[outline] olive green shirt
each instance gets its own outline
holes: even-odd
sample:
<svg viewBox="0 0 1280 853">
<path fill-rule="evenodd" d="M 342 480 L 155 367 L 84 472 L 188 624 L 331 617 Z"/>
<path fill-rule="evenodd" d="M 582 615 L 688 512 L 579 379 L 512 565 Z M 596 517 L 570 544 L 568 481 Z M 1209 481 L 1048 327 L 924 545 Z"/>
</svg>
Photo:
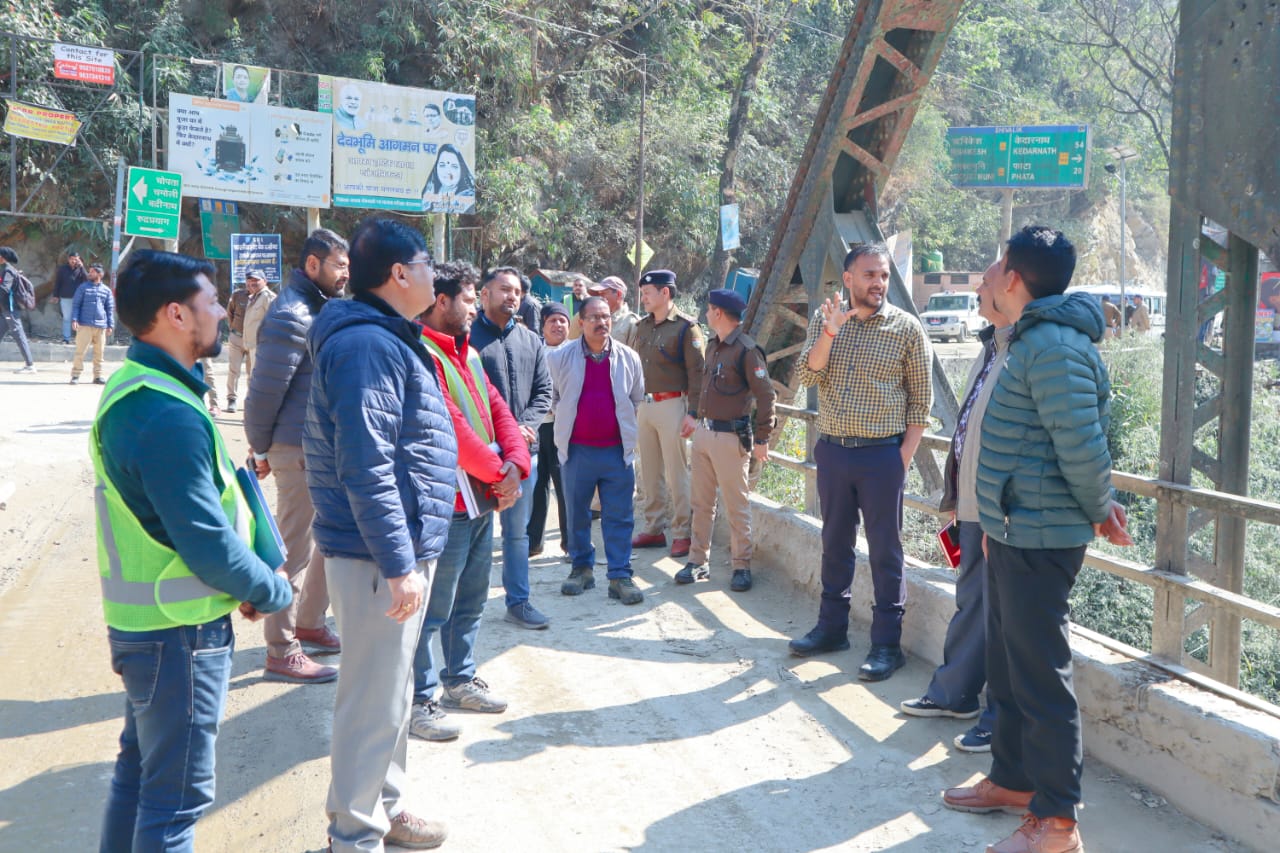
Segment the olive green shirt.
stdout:
<svg viewBox="0 0 1280 853">
<path fill-rule="evenodd" d="M 641 357 L 644 372 L 645 390 L 648 394 L 678 392 L 688 392 L 687 412 L 691 416 L 697 416 L 704 360 L 704 338 L 702 330 L 697 321 L 673 307 L 664 322 L 656 323 L 653 314 L 645 316 L 636 324 L 633 347 Z"/>
<path fill-rule="evenodd" d="M 714 336 L 708 341 L 702 378 L 698 417 L 719 420 L 732 420 L 749 415 L 754 401 L 756 410 L 754 436 L 757 444 L 768 443 L 775 423 L 775 405 L 776 394 L 769 377 L 766 358 L 754 340 L 743 332 L 740 326 L 729 333 L 723 341 Z"/>
</svg>

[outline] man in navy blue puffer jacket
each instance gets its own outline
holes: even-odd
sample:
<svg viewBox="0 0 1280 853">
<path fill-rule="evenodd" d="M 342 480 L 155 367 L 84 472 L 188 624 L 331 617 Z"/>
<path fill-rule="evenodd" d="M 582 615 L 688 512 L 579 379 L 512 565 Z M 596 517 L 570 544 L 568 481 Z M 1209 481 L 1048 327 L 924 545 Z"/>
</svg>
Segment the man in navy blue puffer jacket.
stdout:
<svg viewBox="0 0 1280 853">
<path fill-rule="evenodd" d="M 1026 226 L 1009 240 L 1007 252 L 983 276 L 997 311 L 1014 324 L 1007 357 L 982 419 L 976 496 L 987 558 L 987 673 L 990 699 L 996 709 L 991 771 L 974 786 L 948 789 L 943 796 L 947 806 L 967 812 L 1025 811 L 1022 826 L 1010 837 L 986 849 L 990 853 L 1072 853 L 1081 849 L 1075 810 L 1081 798 L 1082 746 L 1080 715 L 1072 680 L 1068 598 L 1089 542 L 1098 534 L 1117 544 L 1130 544 L 1123 510 L 1111 497 L 1111 464 L 1106 435 L 1109 418 L 1109 379 L 1095 345 L 1106 329 L 1102 312 L 1088 295 L 1065 293 L 1075 267 L 1075 249 L 1062 233 L 1042 226 Z"/>
<path fill-rule="evenodd" d="M 399 800 L 404 780 L 412 683 L 411 667 L 423 618 L 425 596 L 432 566 L 443 549 L 453 513 L 457 460 L 455 435 L 431 361 L 413 319 L 434 302 L 434 271 L 422 234 L 394 220 L 372 219 L 360 224 L 349 243 L 351 301 L 333 301 L 317 316 L 307 337 L 314 367 L 302 439 L 309 487 L 316 512 L 313 534 L 326 560 L 326 577 L 338 627 L 344 638 L 331 741 L 331 785 L 327 802 L 331 849 L 335 851 L 382 848 L 383 843 L 417 848 L 438 846 L 445 837 L 444 825 L 413 816 Z"/>
</svg>

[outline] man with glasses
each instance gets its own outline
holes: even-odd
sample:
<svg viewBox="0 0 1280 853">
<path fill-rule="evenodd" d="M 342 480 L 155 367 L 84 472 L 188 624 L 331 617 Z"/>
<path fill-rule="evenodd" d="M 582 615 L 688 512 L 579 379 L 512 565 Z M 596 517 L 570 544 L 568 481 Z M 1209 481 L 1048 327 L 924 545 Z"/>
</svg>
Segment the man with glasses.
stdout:
<svg viewBox="0 0 1280 853">
<path fill-rule="evenodd" d="M 547 353 L 547 359 L 553 382 L 554 434 L 562 469 L 568 519 L 565 525 L 572 568 L 560 591 L 573 597 L 594 588 L 595 549 L 591 539 L 591 501 L 598 488 L 601 504 L 601 523 L 608 569 L 609 596 L 627 606 L 641 602 L 644 596 L 634 583 L 631 562 L 631 539 L 634 529 L 634 459 L 637 440 L 637 410 L 644 397 L 644 378 L 639 356 L 632 348 L 610 338 L 612 313 L 604 299 L 592 295 L 579 305 L 582 337 Z"/>
<path fill-rule="evenodd" d="M 412 320 L 434 301 L 434 270 L 422 235 L 402 222 L 374 218 L 357 226 L 351 241 L 351 300 L 335 300 L 316 320 L 309 335 L 315 363 L 304 441 L 308 481 L 316 506 L 315 537 L 323 554 L 336 617 L 347 641 L 334 706 L 331 745 L 331 782 L 326 802 L 331 852 L 383 850 L 385 845 L 427 850 L 442 845 L 448 832 L 443 823 L 415 816 L 405 805 L 411 669 L 433 565 L 445 547 L 455 482 L 455 441 L 437 372 Z"/>
<path fill-rule="evenodd" d="M 339 637 L 324 623 L 328 600 L 323 556 L 313 548 L 312 528 L 315 512 L 307 486 L 301 439 L 314 366 L 305 341 L 315 317 L 328 301 L 341 295 L 349 277 L 348 246 L 344 239 L 328 229 L 316 229 L 303 244 L 299 264 L 263 320 L 244 409 L 244 427 L 252 453 L 250 462 L 260 480 L 274 472 L 277 486 L 276 518 L 288 553 L 284 568 L 294 589 L 294 604 L 264 621 L 264 632 L 267 645 L 266 679 L 298 683 L 320 683 L 335 680 L 337 669 L 314 662 L 303 650 L 303 644 L 317 652 L 331 654 L 341 650 Z"/>
</svg>

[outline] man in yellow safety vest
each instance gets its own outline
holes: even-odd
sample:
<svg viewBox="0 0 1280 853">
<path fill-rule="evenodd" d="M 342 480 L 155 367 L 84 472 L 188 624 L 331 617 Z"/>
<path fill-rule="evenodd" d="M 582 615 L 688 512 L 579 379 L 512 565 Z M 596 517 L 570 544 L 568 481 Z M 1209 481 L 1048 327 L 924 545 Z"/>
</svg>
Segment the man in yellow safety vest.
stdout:
<svg viewBox="0 0 1280 853">
<path fill-rule="evenodd" d="M 91 434 L 90 451 L 95 470 L 99 569 L 113 668 L 122 678 L 126 694 L 124 726 L 102 830 L 101 849 L 193 851 L 195 823 L 213 800 L 215 740 L 226 697 L 234 644 L 230 613 L 238 608 L 251 620 L 289 605 L 292 595 L 288 581 L 253 553 L 253 520 L 221 436 L 201 399 L 208 390 L 198 360 L 219 354 L 218 324 L 225 314 L 213 284 L 214 264 L 180 255 L 149 250 L 136 252 L 118 278 L 116 299 L 120 318 L 136 338 L 123 365 L 107 382 Z"/>
</svg>

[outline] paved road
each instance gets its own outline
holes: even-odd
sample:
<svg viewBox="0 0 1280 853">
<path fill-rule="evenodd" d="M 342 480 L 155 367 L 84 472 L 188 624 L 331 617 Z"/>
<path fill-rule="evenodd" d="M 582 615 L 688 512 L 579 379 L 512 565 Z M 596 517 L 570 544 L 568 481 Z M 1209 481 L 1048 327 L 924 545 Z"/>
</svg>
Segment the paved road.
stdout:
<svg viewBox="0 0 1280 853">
<path fill-rule="evenodd" d="M 804 662 L 786 656 L 786 639 L 810 628 L 815 603 L 763 570 L 747 596 L 727 592 L 727 567 L 717 558 L 712 582 L 685 589 L 671 583 L 679 562 L 648 551 L 636 567 L 647 601 L 632 609 L 608 600 L 602 587 L 576 600 L 561 597 L 557 588 L 568 567 L 551 558 L 534 561 L 533 598 L 555 621 L 548 632 L 527 632 L 502 622 L 502 589 L 492 588 L 480 641 L 480 674 L 512 702 L 503 716 L 459 715 L 465 732 L 455 744 L 410 743 L 409 806 L 450 823 L 452 851 L 920 851 L 930 853 L 976 852 L 1015 829 L 1016 817 L 960 815 L 939 806 L 938 791 L 981 775 L 989 761 L 949 749 L 963 723 L 909 720 L 895 711 L 899 702 L 923 692 L 931 667 L 916 659 L 887 683 L 865 686 L 852 676 L 868 647 L 864 630 L 854 630 L 852 651 Z M 61 366 L 32 376 L 13 377 L 14 363 L 0 363 L 0 480 L 16 487 L 0 522 L 0 850 L 79 851 L 94 849 L 124 698 L 110 670 L 95 576 L 90 467 L 84 447 L 97 396 L 94 386 L 67 387 Z M 219 741 L 217 802 L 198 829 L 198 850 L 275 853 L 322 847 L 333 685 L 299 686 L 263 682 L 261 629 L 240 621 L 227 714 Z M 1170 808 L 1135 782 L 1090 761 L 1082 826 L 1090 853 L 1197 853 L 1241 850 Z M 244 447 L 238 415 L 219 421 L 237 456 Z"/>
</svg>

